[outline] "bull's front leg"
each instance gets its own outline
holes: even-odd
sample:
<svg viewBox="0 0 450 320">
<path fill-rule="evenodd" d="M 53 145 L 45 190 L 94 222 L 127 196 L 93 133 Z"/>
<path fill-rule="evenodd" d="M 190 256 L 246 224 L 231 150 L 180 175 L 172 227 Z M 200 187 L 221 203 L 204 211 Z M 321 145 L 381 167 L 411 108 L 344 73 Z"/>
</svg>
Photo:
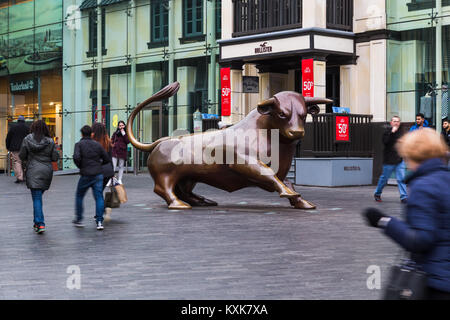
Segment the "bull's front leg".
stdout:
<svg viewBox="0 0 450 320">
<path fill-rule="evenodd" d="M 285 198 L 296 198 L 300 195 L 293 190 L 292 190 L 281 181 L 276 175 L 273 170 L 259 160 L 256 160 L 255 163 L 235 164 L 230 164 L 229 167 L 234 171 L 240 174 L 253 181 L 258 182 L 265 185 L 271 186 L 279 193 L 280 197 Z"/>
<path fill-rule="evenodd" d="M 316 207 L 316 205 L 304 199 L 303 199 L 301 195 L 297 196 L 299 197 L 293 198 L 289 198 L 291 205 L 298 209 L 305 209 L 303 210 L 311 209 L 315 209 Z M 289 188 L 295 191 L 295 189 L 293 185 L 290 181 L 286 179 L 284 182 Z"/>
</svg>

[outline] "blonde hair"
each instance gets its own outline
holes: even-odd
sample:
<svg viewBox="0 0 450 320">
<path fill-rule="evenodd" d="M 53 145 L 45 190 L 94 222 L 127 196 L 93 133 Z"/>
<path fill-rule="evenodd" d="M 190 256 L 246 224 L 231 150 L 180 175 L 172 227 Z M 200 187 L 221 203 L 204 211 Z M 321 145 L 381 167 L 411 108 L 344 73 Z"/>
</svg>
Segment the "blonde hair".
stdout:
<svg viewBox="0 0 450 320">
<path fill-rule="evenodd" d="M 399 153 L 402 158 L 406 158 L 416 162 L 421 163 L 429 159 L 436 158 L 444 158 L 448 151 L 448 147 L 443 138 L 438 132 L 430 128 L 422 128 L 408 133 L 400 139 L 396 146 Z"/>
</svg>

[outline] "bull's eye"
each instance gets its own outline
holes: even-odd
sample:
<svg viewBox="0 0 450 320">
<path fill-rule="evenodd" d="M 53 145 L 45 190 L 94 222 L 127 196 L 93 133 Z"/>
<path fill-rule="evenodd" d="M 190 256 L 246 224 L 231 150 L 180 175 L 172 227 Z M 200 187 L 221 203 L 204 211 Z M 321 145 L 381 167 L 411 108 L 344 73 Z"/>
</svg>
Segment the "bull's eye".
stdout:
<svg viewBox="0 0 450 320">
<path fill-rule="evenodd" d="M 285 119 L 287 117 L 285 113 L 281 111 L 278 115 L 280 118 Z"/>
</svg>

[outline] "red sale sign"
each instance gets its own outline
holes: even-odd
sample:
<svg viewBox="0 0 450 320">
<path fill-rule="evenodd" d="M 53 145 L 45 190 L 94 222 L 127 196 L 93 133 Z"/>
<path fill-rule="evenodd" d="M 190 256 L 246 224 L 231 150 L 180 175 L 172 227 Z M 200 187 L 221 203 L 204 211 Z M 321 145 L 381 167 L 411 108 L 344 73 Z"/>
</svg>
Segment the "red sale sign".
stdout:
<svg viewBox="0 0 450 320">
<path fill-rule="evenodd" d="M 338 142 L 349 142 L 350 140 L 349 127 L 349 117 L 347 116 L 336 116 L 335 119 L 336 128 L 335 141 Z"/>
<path fill-rule="evenodd" d="M 220 72 L 221 82 L 221 98 L 222 112 L 222 116 L 230 116 L 231 114 L 231 85 L 230 76 L 231 68 L 222 68 Z"/>
<path fill-rule="evenodd" d="M 314 97 L 314 60 L 312 59 L 305 59 L 307 60 L 302 60 L 302 95 L 305 97 Z"/>
</svg>

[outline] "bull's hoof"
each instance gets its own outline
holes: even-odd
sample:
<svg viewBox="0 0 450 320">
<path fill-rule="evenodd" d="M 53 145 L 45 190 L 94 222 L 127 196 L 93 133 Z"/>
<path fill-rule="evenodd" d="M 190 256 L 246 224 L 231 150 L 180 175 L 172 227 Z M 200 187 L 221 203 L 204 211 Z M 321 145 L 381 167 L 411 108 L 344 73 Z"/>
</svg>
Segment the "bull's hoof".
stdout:
<svg viewBox="0 0 450 320">
<path fill-rule="evenodd" d="M 177 210 L 192 209 L 192 207 L 188 204 L 184 202 L 179 200 L 174 200 L 168 207 L 168 209 L 173 210 Z"/>
<path fill-rule="evenodd" d="M 300 198 L 293 200 L 294 204 L 293 204 L 296 209 L 309 210 L 316 209 L 316 205 L 315 205 L 312 203 L 299 197 Z"/>
<path fill-rule="evenodd" d="M 203 197 L 202 201 L 199 202 L 199 206 L 217 206 L 218 204 L 217 202 L 204 198 Z"/>
<path fill-rule="evenodd" d="M 298 197 L 301 195 L 289 189 L 285 189 L 281 194 L 280 192 L 280 197 L 283 198 L 293 198 Z"/>
</svg>

